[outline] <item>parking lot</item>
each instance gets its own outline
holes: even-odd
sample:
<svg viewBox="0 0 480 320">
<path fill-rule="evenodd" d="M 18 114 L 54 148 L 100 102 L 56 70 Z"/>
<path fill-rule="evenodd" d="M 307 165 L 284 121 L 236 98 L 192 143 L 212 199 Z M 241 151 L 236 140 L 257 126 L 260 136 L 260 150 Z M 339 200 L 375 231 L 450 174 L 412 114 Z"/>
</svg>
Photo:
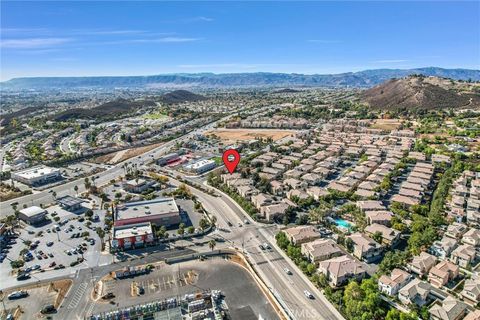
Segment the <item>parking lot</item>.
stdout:
<svg viewBox="0 0 480 320">
<path fill-rule="evenodd" d="M 110 292 L 115 294 L 111 304 L 105 301 L 96 303 L 92 309 L 92 313 L 97 313 L 107 311 L 117 306 L 121 307 L 139 303 L 145 303 L 150 301 L 172 297 L 209 289 L 220 290 L 224 293 L 233 319 L 257 319 L 259 315 L 266 319 L 278 319 L 277 315 L 261 291 L 246 270 L 237 264 L 218 257 L 202 261 L 195 260 L 171 265 L 162 265 L 147 275 L 124 279 L 107 281 L 103 287 L 102 294 L 104 295 Z M 141 292 L 132 290 L 132 286 L 142 288 Z"/>
<path fill-rule="evenodd" d="M 7 287 L 20 284 L 13 273 L 10 261 L 25 259 L 25 264 L 21 269 L 30 273 L 30 279 L 25 279 L 24 282 L 36 281 L 52 275 L 47 273 L 54 272 L 58 275 L 70 273 L 72 267 L 76 269 L 83 267 L 100 265 L 112 259 L 107 256 L 101 254 L 101 242 L 95 230 L 98 226 L 103 226 L 103 212 L 94 209 L 94 215 L 98 215 L 99 219 L 90 222 L 81 215 L 77 215 L 73 213 L 58 214 L 61 218 L 58 222 L 52 221 L 40 227 L 28 226 L 22 229 L 17 228 L 15 232 L 20 233 L 16 239 L 12 239 L 5 252 L 7 256 L 0 265 L 0 272 L 5 275 L 12 275 L 6 279 L 2 279 L 1 287 Z M 50 213 L 54 210 L 59 213 L 60 209 L 48 208 Z M 71 264 L 83 259 L 83 261 L 73 266 Z M 69 271 L 59 271 L 64 269 Z"/>
</svg>

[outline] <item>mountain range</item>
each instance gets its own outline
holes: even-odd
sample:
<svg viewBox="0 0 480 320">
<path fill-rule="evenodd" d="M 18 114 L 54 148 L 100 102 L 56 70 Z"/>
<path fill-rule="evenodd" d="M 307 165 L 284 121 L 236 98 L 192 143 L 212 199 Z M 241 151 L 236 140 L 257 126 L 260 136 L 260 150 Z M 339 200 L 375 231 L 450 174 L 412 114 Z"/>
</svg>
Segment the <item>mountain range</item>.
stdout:
<svg viewBox="0 0 480 320">
<path fill-rule="evenodd" d="M 0 83 L 1 90 L 42 89 L 49 89 L 64 88 L 68 89 L 81 88 L 148 88 L 176 86 L 187 87 L 278 87 L 286 86 L 293 87 L 348 87 L 369 88 L 393 78 L 400 78 L 410 75 L 417 74 L 462 80 L 480 81 L 480 70 L 464 69 L 448 69 L 433 67 L 411 69 L 378 69 L 336 74 L 319 74 L 309 75 L 305 74 L 267 73 L 260 72 L 256 73 L 241 73 L 219 74 L 207 73 L 183 74 L 171 74 L 144 76 L 111 76 L 89 77 L 36 77 L 16 78 Z"/>
</svg>

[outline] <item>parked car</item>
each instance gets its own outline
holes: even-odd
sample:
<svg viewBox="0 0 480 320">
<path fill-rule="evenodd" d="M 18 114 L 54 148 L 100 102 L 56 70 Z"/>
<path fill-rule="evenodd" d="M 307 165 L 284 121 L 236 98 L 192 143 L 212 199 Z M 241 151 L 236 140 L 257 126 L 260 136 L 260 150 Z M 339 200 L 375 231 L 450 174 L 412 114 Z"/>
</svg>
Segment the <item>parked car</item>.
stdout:
<svg viewBox="0 0 480 320">
<path fill-rule="evenodd" d="M 111 292 L 109 292 L 103 296 L 102 297 L 103 300 L 111 299 L 115 297 L 115 295 Z"/>
<path fill-rule="evenodd" d="M 48 304 L 50 305 L 45 305 L 41 310 L 40 312 L 43 314 L 45 314 L 52 313 L 56 311 L 56 307 L 55 309 L 54 305 Z"/>
<path fill-rule="evenodd" d="M 12 300 L 15 299 L 19 299 L 28 296 L 28 292 L 24 290 L 20 290 L 22 291 L 15 291 L 11 293 L 8 295 L 8 299 Z"/>
<path fill-rule="evenodd" d="M 15 279 L 19 280 L 17 281 L 26 280 L 30 278 L 30 275 L 27 271 L 26 273 L 22 273 L 16 276 L 18 277 Z"/>
</svg>

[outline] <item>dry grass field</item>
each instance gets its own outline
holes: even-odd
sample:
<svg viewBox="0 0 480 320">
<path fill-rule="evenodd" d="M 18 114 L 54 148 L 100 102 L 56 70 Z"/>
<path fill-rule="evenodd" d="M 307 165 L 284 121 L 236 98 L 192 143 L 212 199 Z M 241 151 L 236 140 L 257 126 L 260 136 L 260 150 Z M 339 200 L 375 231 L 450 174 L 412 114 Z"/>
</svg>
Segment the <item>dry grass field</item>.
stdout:
<svg viewBox="0 0 480 320">
<path fill-rule="evenodd" d="M 378 119 L 374 121 L 376 122 L 370 127 L 377 129 L 388 130 L 394 130 L 398 129 L 401 125 L 401 120 L 399 119 Z"/>
<path fill-rule="evenodd" d="M 244 141 L 259 138 L 265 139 L 269 137 L 276 141 L 289 136 L 293 136 L 297 131 L 292 130 L 264 129 L 218 129 L 207 132 L 206 135 L 214 135 L 220 138 L 223 142 L 234 143 L 237 141 Z"/>
</svg>

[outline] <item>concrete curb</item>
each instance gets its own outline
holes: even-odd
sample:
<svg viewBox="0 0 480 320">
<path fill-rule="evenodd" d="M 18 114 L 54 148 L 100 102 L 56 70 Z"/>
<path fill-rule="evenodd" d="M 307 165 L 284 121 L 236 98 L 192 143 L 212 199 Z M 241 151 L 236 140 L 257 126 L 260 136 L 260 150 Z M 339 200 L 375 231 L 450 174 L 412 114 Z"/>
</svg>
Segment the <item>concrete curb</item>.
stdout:
<svg viewBox="0 0 480 320">
<path fill-rule="evenodd" d="M 286 254 L 282 249 L 278 247 L 275 239 L 268 234 L 262 229 L 259 229 L 259 231 L 265 238 L 270 240 L 271 243 L 284 259 L 285 259 L 292 269 L 297 271 L 302 278 L 307 284 L 313 293 L 320 298 L 325 305 L 329 306 L 332 311 L 337 317 L 337 319 L 345 319 L 335 307 L 324 295 L 310 280 Z M 236 201 L 232 199 L 226 194 L 220 190 L 207 184 L 207 182 L 203 183 L 226 197 L 228 197 L 251 222 L 252 224 L 257 225 L 261 225 L 250 217 Z"/>
</svg>

